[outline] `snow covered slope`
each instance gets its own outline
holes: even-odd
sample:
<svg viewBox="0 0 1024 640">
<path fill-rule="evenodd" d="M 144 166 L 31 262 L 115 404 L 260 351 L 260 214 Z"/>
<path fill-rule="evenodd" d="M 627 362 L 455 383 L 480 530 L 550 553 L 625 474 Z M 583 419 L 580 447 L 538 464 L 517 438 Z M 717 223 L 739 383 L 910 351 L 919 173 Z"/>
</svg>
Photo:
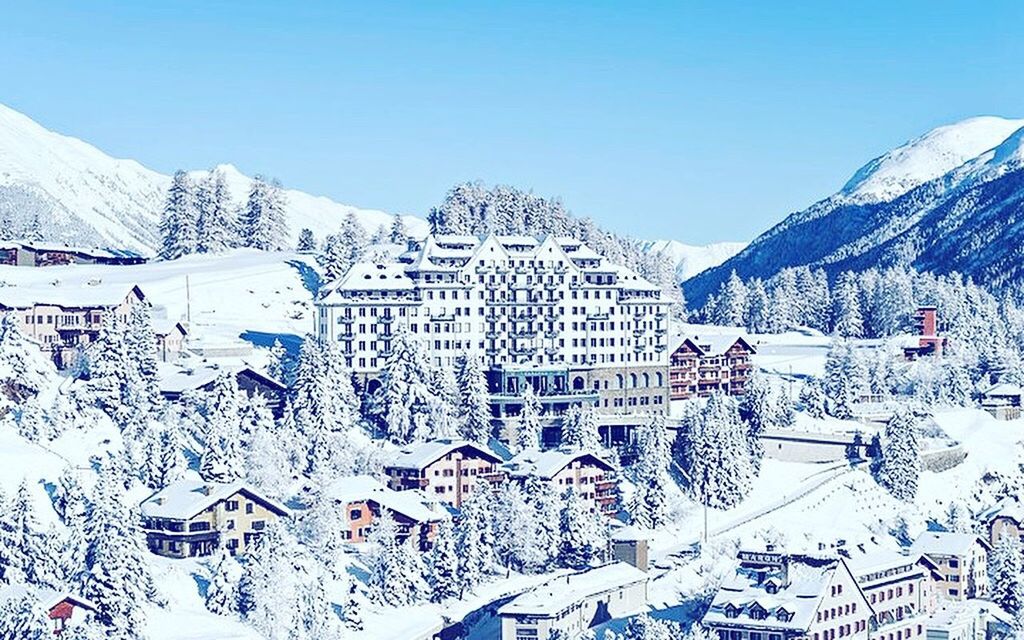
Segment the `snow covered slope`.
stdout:
<svg viewBox="0 0 1024 640">
<path fill-rule="evenodd" d="M 938 128 L 866 164 L 840 192 L 792 215 L 751 242 L 747 248 L 718 267 L 692 277 L 684 286 L 690 303 L 701 305 L 734 270 L 742 277 L 770 277 L 783 268 L 804 265 L 820 267 L 833 274 L 841 271 L 904 264 L 939 273 L 954 271 L 973 276 L 976 281 L 996 286 L 1024 280 L 1020 249 L 1024 236 L 1024 220 L 1019 213 L 1024 196 L 1024 121 L 985 117 Z"/>
<path fill-rule="evenodd" d="M 715 243 L 702 246 L 685 244 L 675 240 L 658 240 L 646 244 L 645 249 L 650 252 L 666 253 L 676 267 L 677 278 L 681 282 L 724 262 L 744 249 L 748 243 L 738 242 L 727 242 Z"/>
<path fill-rule="evenodd" d="M 0 103 L 0 218 L 10 221 L 15 234 L 23 231 L 38 216 L 47 239 L 86 244 L 126 247 L 149 252 L 156 246 L 159 214 L 170 177 L 151 170 L 132 160 L 115 159 L 81 140 L 49 131 L 27 117 Z M 337 231 L 342 219 L 353 211 L 370 233 L 382 224 L 390 224 L 391 216 L 381 211 L 360 209 L 295 190 L 286 190 L 288 223 L 294 241 L 303 227 L 311 228 L 318 237 Z M 241 205 L 252 181 L 232 166 L 222 165 L 233 199 Z M 405 223 L 411 233 L 425 232 L 427 222 L 409 215 Z"/>
</svg>

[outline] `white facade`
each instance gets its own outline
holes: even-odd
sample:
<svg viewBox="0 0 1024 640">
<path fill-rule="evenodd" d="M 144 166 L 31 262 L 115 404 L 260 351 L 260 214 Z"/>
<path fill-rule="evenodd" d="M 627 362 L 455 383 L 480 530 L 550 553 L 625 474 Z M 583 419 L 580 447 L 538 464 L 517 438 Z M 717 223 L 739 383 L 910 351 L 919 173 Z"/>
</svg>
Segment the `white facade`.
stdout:
<svg viewBox="0 0 1024 640">
<path fill-rule="evenodd" d="M 410 249 L 393 264 L 358 263 L 318 300 L 317 330 L 320 337 L 340 342 L 355 372 L 376 372 L 383 366 L 392 336 L 399 324 L 426 343 L 436 365 L 450 366 L 467 351 L 479 354 L 487 365 L 520 365 L 585 367 L 604 366 L 617 367 L 667 365 L 668 303 L 658 288 L 623 266 L 613 265 L 577 240 L 510 236 L 432 236 L 410 243 Z"/>
</svg>

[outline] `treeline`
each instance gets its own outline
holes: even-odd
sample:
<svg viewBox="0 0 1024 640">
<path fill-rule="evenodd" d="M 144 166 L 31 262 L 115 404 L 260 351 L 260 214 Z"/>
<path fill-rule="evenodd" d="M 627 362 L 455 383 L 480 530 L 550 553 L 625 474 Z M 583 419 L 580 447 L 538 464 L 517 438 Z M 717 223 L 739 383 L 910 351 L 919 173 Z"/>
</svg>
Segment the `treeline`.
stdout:
<svg viewBox="0 0 1024 640">
<path fill-rule="evenodd" d="M 173 259 L 193 253 L 218 253 L 233 247 L 249 247 L 268 251 L 281 250 L 287 245 L 289 233 L 284 211 L 286 200 L 279 182 L 258 176 L 254 178 L 245 204 L 237 208 L 232 201 L 223 173 L 214 169 L 201 179 L 194 179 L 186 172 L 179 170 L 174 175 L 168 189 L 160 221 L 161 244 L 159 254 L 163 259 Z"/>
<path fill-rule="evenodd" d="M 908 268 L 869 269 L 860 273 L 844 272 L 832 281 L 820 270 L 799 267 L 784 270 L 766 281 L 756 277 L 743 281 L 734 272 L 696 316 L 699 321 L 728 326 L 738 326 L 755 333 L 776 333 L 806 327 L 848 338 L 885 338 L 914 331 L 914 313 L 922 305 L 932 305 L 937 308 L 940 332 L 949 338 L 951 351 L 970 369 L 975 380 L 986 374 L 1015 381 L 1024 379 L 1021 354 L 1024 349 L 1024 313 L 1019 293 L 1007 292 L 998 296 L 958 274 L 938 276 Z"/>
</svg>

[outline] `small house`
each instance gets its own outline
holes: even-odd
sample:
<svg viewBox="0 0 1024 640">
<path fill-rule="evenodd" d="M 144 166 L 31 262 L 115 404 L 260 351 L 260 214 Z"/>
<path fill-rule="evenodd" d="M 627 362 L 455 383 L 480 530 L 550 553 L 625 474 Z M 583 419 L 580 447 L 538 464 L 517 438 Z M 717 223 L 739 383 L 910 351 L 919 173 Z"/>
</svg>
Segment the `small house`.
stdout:
<svg viewBox="0 0 1024 640">
<path fill-rule="evenodd" d="M 94 612 L 98 609 L 95 604 L 86 598 L 67 591 L 54 590 L 23 584 L 18 584 L 0 588 L 0 602 L 7 602 L 15 600 L 29 599 L 37 603 L 46 611 L 53 626 L 53 632 L 55 636 L 61 636 L 69 627 L 82 623 L 84 616 L 89 612 Z"/>
<path fill-rule="evenodd" d="M 502 481 L 504 475 L 498 467 L 503 460 L 488 448 L 465 440 L 447 439 L 436 439 L 431 441 L 412 444 L 399 450 L 385 465 L 384 469 L 389 487 L 397 491 L 419 489 L 445 503 L 458 507 L 473 493 L 482 489 L 489 489 L 494 484 Z"/>
<path fill-rule="evenodd" d="M 410 536 L 415 536 L 419 548 L 424 551 L 429 549 L 436 534 L 437 527 L 440 523 L 451 519 L 451 514 L 438 500 L 419 490 L 395 491 L 370 476 L 341 477 L 327 487 L 326 494 L 344 514 L 343 520 L 344 524 L 343 537 L 349 543 L 364 543 L 369 532 L 382 513 L 387 512 L 394 518 L 398 529 L 398 539 L 401 543 Z"/>
<path fill-rule="evenodd" d="M 1015 420 L 1021 418 L 1022 395 L 1024 391 L 1020 386 L 1008 383 L 997 383 L 982 392 L 981 407 L 998 420 Z"/>
</svg>

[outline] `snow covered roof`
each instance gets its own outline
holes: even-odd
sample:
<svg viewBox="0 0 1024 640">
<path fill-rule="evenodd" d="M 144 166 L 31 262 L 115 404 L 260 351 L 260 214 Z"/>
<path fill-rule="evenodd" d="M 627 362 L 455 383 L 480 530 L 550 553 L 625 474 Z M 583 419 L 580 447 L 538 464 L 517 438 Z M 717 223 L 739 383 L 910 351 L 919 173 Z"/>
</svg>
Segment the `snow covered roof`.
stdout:
<svg viewBox="0 0 1024 640">
<path fill-rule="evenodd" d="M 437 439 L 429 441 L 408 445 L 399 450 L 392 458 L 387 467 L 411 469 L 421 469 L 456 450 L 466 447 L 473 449 L 477 454 L 496 463 L 501 462 L 501 458 L 485 447 L 466 440 L 450 439 Z"/>
<path fill-rule="evenodd" d="M 837 570 L 846 570 L 841 559 L 819 559 L 813 560 L 788 557 L 786 570 L 756 570 L 741 564 L 733 575 L 724 580 L 703 619 L 704 624 L 713 624 L 806 632 L 814 621 L 816 612 Z"/>
<path fill-rule="evenodd" d="M 381 506 L 417 522 L 429 522 L 450 519 L 451 515 L 440 503 L 432 500 L 424 493 L 418 490 L 396 491 L 389 488 L 373 477 L 364 475 L 339 478 L 329 484 L 326 490 L 328 495 L 335 500 L 347 504 L 358 502 L 372 501 Z"/>
<path fill-rule="evenodd" d="M 989 547 L 988 543 L 975 534 L 967 533 L 935 531 L 929 531 L 923 533 L 916 539 L 911 547 L 911 552 L 926 555 L 957 556 L 967 555 L 974 544 L 981 544 L 985 549 Z"/>
<path fill-rule="evenodd" d="M 1024 391 L 1020 386 L 1008 383 L 997 383 L 982 392 L 982 395 L 988 397 L 1018 397 L 1024 395 Z"/>
<path fill-rule="evenodd" d="M 653 284 L 628 267 L 609 264 L 608 269 L 616 274 L 617 278 L 617 285 L 625 289 L 641 291 L 659 291 L 661 288 Z"/>
<path fill-rule="evenodd" d="M 614 467 L 596 454 L 589 451 L 565 449 L 553 449 L 542 451 L 535 449 L 528 449 L 521 452 L 505 463 L 504 467 L 512 477 L 522 477 L 535 476 L 545 479 L 550 479 L 567 466 L 577 460 L 583 459 L 607 471 L 612 471 Z"/>
<path fill-rule="evenodd" d="M 1024 507 L 1018 499 L 1008 498 L 999 503 L 996 507 L 982 514 L 985 521 L 990 522 L 994 519 L 1000 517 L 1009 518 L 1018 523 L 1024 523 Z"/>
<path fill-rule="evenodd" d="M 182 323 L 177 321 L 166 319 L 160 319 L 154 318 L 152 321 L 152 327 L 155 335 L 160 336 L 165 336 L 175 331 L 180 331 L 183 335 L 187 335 L 187 331 Z"/>
<path fill-rule="evenodd" d="M 346 290 L 410 290 L 415 288 L 414 282 L 406 275 L 404 266 L 396 263 L 377 264 L 369 263 L 358 263 L 353 266 L 333 289 L 337 291 Z"/>
<path fill-rule="evenodd" d="M 6 602 L 28 596 L 39 603 L 42 607 L 49 611 L 65 601 L 69 602 L 76 606 L 94 611 L 98 608 L 91 600 L 68 591 L 53 590 L 24 584 L 17 584 L 0 588 L 0 602 Z"/>
<path fill-rule="evenodd" d="M 562 611 L 588 598 L 639 583 L 647 583 L 648 577 L 646 573 L 626 563 L 618 562 L 581 572 L 567 575 L 555 579 L 524 593 L 498 609 L 499 616 L 533 615 L 552 618 Z"/>
<path fill-rule="evenodd" d="M 754 353 L 754 347 L 743 334 L 711 334 L 703 336 L 678 336 L 671 346 L 671 351 L 674 352 L 685 343 L 689 342 L 703 355 L 720 355 L 726 353 L 736 342 L 741 342 Z"/>
<path fill-rule="evenodd" d="M 153 494 L 141 503 L 142 514 L 146 517 L 176 520 L 187 520 L 201 513 L 208 508 L 239 493 L 244 494 L 280 515 L 289 515 L 289 510 L 285 506 L 265 496 L 250 485 L 241 481 L 226 483 L 207 482 L 200 480 L 182 480 L 169 485 Z"/>
<path fill-rule="evenodd" d="M 287 388 L 284 384 L 250 367 L 244 366 L 235 367 L 205 362 L 198 365 L 190 366 L 186 364 L 174 363 L 159 363 L 158 368 L 158 378 L 160 391 L 164 394 L 179 394 L 185 391 L 200 389 L 213 382 L 224 372 L 231 372 L 237 375 L 245 374 L 257 377 L 271 387 L 277 387 L 282 391 Z"/>
<path fill-rule="evenodd" d="M 127 249 L 103 248 L 75 246 L 65 244 L 30 241 L 9 241 L 2 244 L 3 249 L 21 248 L 39 252 L 60 252 L 73 253 L 96 258 L 142 258 L 141 254 Z"/>
<path fill-rule="evenodd" d="M 146 299 L 139 286 L 122 284 L 102 284 L 64 287 L 58 284 L 42 286 L 16 286 L 0 287 L 0 307 L 15 309 L 26 309 L 38 305 L 52 305 L 67 308 L 105 308 L 117 306 L 126 300 L 133 292 L 141 299 Z"/>
<path fill-rule="evenodd" d="M 855 549 L 846 561 L 848 567 L 858 581 L 863 584 L 873 582 L 875 574 L 882 573 L 906 567 L 912 567 L 921 561 L 921 553 L 912 553 L 908 550 L 901 551 L 876 547 L 866 550 Z"/>
</svg>

